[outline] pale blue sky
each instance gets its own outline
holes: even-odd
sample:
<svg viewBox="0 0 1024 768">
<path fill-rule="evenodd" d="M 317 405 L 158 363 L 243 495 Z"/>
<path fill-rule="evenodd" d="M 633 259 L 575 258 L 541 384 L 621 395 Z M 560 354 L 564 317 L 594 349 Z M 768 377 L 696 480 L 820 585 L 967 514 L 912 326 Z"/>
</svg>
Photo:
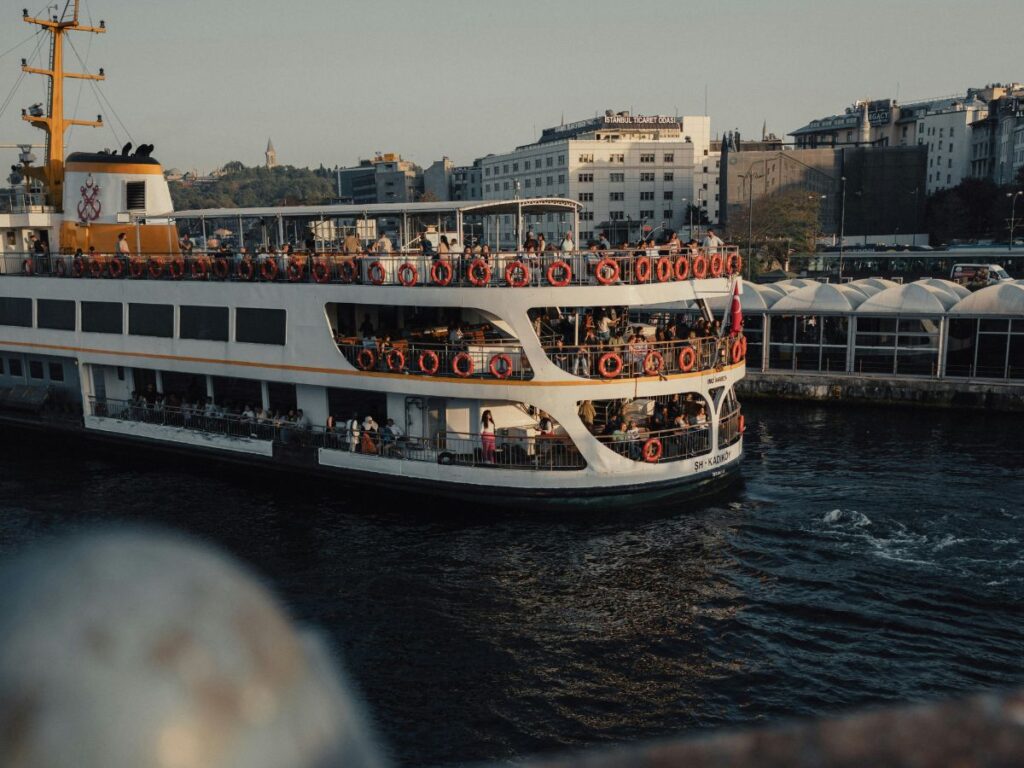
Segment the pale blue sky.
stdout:
<svg viewBox="0 0 1024 768">
<path fill-rule="evenodd" d="M 137 143 L 152 143 L 165 167 L 209 169 L 230 160 L 261 163 L 268 135 L 274 140 L 280 162 L 298 165 L 349 165 L 377 150 L 397 152 L 425 166 L 445 154 L 460 164 L 531 141 L 543 127 L 585 118 L 610 107 L 650 114 L 703 114 L 706 84 L 713 136 L 737 127 L 747 136 L 760 135 L 762 122 L 781 135 L 816 117 L 837 112 L 859 97 L 900 97 L 901 101 L 948 95 L 995 81 L 1024 80 L 1024 60 L 1015 46 L 1024 22 L 1024 1 L 850 0 L 774 0 L 689 3 L 676 0 L 362 0 L 172 0 L 84 0 L 93 20 L 105 19 L 110 32 L 91 41 L 90 68 L 105 67 L 109 80 L 100 86 Z M 28 78 L 0 120 L 0 142 L 31 139 L 37 133 L 20 125 L 19 109 L 43 97 L 41 78 Z M 0 9 L 0 54 L 32 33 L 19 19 L 23 2 L 7 0 Z M 17 79 L 19 58 L 32 52 L 28 44 L 0 58 L 0 104 Z M 70 149 L 91 149 L 116 145 L 112 131 L 76 128 Z M 123 134 L 109 108 L 99 108 L 88 86 L 77 110 L 82 118 L 101 112 Z M 89 35 L 77 34 L 73 41 L 83 57 L 90 46 Z M 74 109 L 78 84 L 69 83 L 68 111 Z"/>
</svg>

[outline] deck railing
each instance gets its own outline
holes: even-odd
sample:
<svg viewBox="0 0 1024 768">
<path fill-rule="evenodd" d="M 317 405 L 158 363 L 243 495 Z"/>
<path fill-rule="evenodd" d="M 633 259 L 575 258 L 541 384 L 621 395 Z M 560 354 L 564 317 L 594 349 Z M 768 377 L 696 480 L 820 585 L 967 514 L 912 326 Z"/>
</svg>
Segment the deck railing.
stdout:
<svg viewBox="0 0 1024 768">
<path fill-rule="evenodd" d="M 657 463 L 687 459 L 709 453 L 711 449 L 711 433 L 710 424 L 704 423 L 684 427 L 651 431 L 642 430 L 632 437 L 627 434 L 600 435 L 597 439 L 608 448 L 621 455 L 639 462 Z"/>
<path fill-rule="evenodd" d="M 473 341 L 468 339 L 453 343 L 435 343 L 416 341 L 387 342 L 370 340 L 359 342 L 353 339 L 337 339 L 338 348 L 349 362 L 360 370 L 431 376 L 441 376 L 471 379 L 530 380 L 533 376 L 527 357 L 518 343 L 501 339 Z"/>
<path fill-rule="evenodd" d="M 742 437 L 745 427 L 744 421 L 739 404 L 736 404 L 734 408 L 719 418 L 718 448 L 722 449 L 732 445 L 739 441 Z"/>
<path fill-rule="evenodd" d="M 733 339 L 726 337 L 704 337 L 700 338 L 662 342 L 648 340 L 612 345 L 606 342 L 594 345 L 560 346 L 556 343 L 543 345 L 548 357 L 564 371 L 580 377 L 609 379 L 667 375 L 710 370 L 726 364 L 738 362 L 743 359 L 743 345 L 733 351 Z"/>
<path fill-rule="evenodd" d="M 576 447 L 566 435 L 515 435 L 512 430 L 498 429 L 493 438 L 477 434 L 444 432 L 428 437 L 393 437 L 385 430 L 350 432 L 342 424 L 332 429 L 316 426 L 305 426 L 280 418 L 257 419 L 217 411 L 205 412 L 201 409 L 104 398 L 90 397 L 88 403 L 89 415 L 236 439 L 256 440 L 351 452 L 381 458 L 475 467 L 532 470 L 576 470 L 584 468 L 586 463 Z"/>
<path fill-rule="evenodd" d="M 721 277 L 740 273 L 742 261 L 736 246 L 724 246 L 709 253 L 701 249 L 678 252 L 663 248 L 634 251 L 504 252 L 487 255 L 429 255 L 418 251 L 386 254 L 367 253 L 351 256 L 331 252 L 249 255 L 191 252 L 68 255 L 62 254 L 7 253 L 2 256 L 2 273 L 8 275 L 101 279 L 319 283 L 373 285 L 398 285 L 408 287 L 562 287 L 572 285 L 633 285 Z"/>
</svg>

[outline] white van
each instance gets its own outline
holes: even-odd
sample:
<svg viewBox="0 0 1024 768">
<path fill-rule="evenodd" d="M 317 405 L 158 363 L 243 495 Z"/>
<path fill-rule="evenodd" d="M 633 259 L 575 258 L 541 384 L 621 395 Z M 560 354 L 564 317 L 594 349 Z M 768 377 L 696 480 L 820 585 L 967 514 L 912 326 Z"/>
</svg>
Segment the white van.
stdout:
<svg viewBox="0 0 1024 768">
<path fill-rule="evenodd" d="M 966 263 L 953 265 L 950 278 L 953 282 L 975 289 L 996 284 L 1000 282 L 1013 280 L 1009 274 L 999 264 L 973 264 Z"/>
</svg>

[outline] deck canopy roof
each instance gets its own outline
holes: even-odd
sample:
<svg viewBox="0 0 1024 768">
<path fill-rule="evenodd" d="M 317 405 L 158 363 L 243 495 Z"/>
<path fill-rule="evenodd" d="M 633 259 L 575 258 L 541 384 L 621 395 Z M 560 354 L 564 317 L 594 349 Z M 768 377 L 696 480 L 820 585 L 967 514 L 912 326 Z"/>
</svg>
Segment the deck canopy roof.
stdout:
<svg viewBox="0 0 1024 768">
<path fill-rule="evenodd" d="M 981 316 L 1024 317 L 1024 286 L 1011 282 L 1005 282 L 981 289 L 961 301 L 950 310 L 950 315 L 965 316 Z"/>
<path fill-rule="evenodd" d="M 176 218 L 274 218 L 278 217 L 297 218 L 363 218 L 428 215 L 460 213 L 464 215 L 490 216 L 494 215 L 564 211 L 578 211 L 582 206 L 576 201 L 564 198 L 546 197 L 483 201 L 454 201 L 370 204 L 343 204 L 329 205 L 194 209 L 171 212 L 163 215 Z"/>
</svg>

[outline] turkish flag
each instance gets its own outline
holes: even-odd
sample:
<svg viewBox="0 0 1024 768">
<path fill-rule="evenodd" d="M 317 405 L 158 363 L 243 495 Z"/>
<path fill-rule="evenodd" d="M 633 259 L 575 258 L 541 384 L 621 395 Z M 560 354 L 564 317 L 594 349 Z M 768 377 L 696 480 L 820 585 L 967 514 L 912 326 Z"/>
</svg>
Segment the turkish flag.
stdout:
<svg viewBox="0 0 1024 768">
<path fill-rule="evenodd" d="M 743 319 L 740 300 L 741 288 L 741 278 L 737 278 L 735 282 L 734 287 L 731 309 L 730 326 L 730 335 L 733 336 L 739 335 L 742 331 L 743 323 Z"/>
</svg>

